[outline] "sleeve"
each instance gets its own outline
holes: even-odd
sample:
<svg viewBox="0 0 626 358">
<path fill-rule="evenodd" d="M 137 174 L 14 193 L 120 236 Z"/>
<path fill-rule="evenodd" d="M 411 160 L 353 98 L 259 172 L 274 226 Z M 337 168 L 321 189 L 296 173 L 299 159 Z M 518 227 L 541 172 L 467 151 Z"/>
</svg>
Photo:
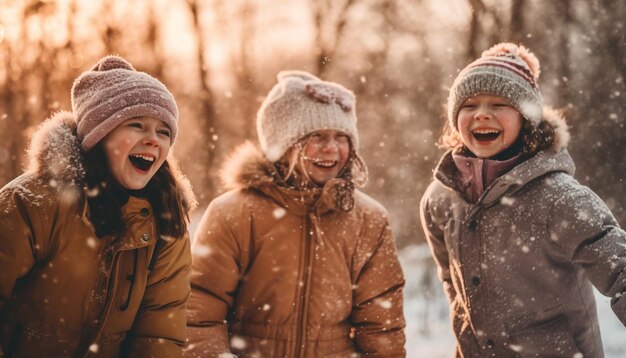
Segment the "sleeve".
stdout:
<svg viewBox="0 0 626 358">
<path fill-rule="evenodd" d="M 432 184 L 425 193 L 421 200 L 420 207 L 420 218 L 426 239 L 437 267 L 439 279 L 443 284 L 444 290 L 450 304 L 455 302 L 457 294 L 452 283 L 450 269 L 450 265 L 448 251 L 444 239 L 444 234 L 442 230 L 433 220 L 429 204 L 432 191 Z"/>
<path fill-rule="evenodd" d="M 420 220 L 429 246 L 438 271 L 438 275 L 449 303 L 450 311 L 450 321 L 452 330 L 458 341 L 460 340 L 459 335 L 466 320 L 464 317 L 465 313 L 464 307 L 461 300 L 458 296 L 453 284 L 451 276 L 449 254 L 445 243 L 443 230 L 434 222 L 430 205 L 434 183 L 427 190 L 422 198 L 420 205 Z"/>
<path fill-rule="evenodd" d="M 11 189 L 4 187 L 0 193 L 0 310 L 9 299 L 17 280 L 28 273 L 35 264 L 45 247 L 43 238 L 46 236 L 41 219 L 42 213 L 37 211 L 35 203 L 20 194 L 16 188 Z"/>
<path fill-rule="evenodd" d="M 567 259 L 583 268 L 587 277 L 601 293 L 612 298 L 611 307 L 622 323 L 626 326 L 626 232 L 620 228 L 617 222 L 604 202 L 587 187 L 579 185 L 567 189 L 563 196 L 554 202 L 549 218 L 548 227 L 552 241 L 564 252 Z"/>
<path fill-rule="evenodd" d="M 185 357 L 217 357 L 218 355 L 230 353 L 230 348 L 227 317 L 234 301 L 238 284 L 243 268 L 240 262 L 247 262 L 244 251 L 240 246 L 234 231 L 234 226 L 243 221 L 244 214 L 231 218 L 234 220 L 227 220 L 221 213 L 222 209 L 217 208 L 213 202 L 208 208 L 201 221 L 194 236 L 191 281 L 192 292 L 188 305 L 188 317 L 187 326 L 188 344 L 185 349 Z"/>
<path fill-rule="evenodd" d="M 403 314 L 403 296 L 404 278 L 389 225 L 387 222 L 383 228 L 374 247 L 367 252 L 361 252 L 358 256 L 367 257 L 355 281 L 353 296 L 353 307 L 350 319 L 355 331 L 355 345 L 358 351 L 368 357 L 405 357 L 405 336 L 404 332 L 405 322 Z"/>
<path fill-rule="evenodd" d="M 149 274 L 146 290 L 130 334 L 132 338 L 129 343 L 129 357 L 180 357 L 185 340 L 186 310 L 186 302 L 190 294 L 189 276 L 191 257 L 189 236 L 186 234 L 183 238 L 164 241 L 164 245 L 160 249 L 156 263 Z"/>
</svg>

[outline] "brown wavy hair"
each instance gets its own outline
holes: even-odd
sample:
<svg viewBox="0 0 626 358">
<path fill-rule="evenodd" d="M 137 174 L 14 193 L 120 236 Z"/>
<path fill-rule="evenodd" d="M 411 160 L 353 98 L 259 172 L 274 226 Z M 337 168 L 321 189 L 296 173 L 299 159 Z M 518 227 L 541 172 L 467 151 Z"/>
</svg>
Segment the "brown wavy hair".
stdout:
<svg viewBox="0 0 626 358">
<path fill-rule="evenodd" d="M 540 151 L 551 147 L 555 140 L 555 130 L 553 126 L 545 120 L 541 121 L 537 127 L 533 126 L 531 122 L 524 118 L 522 128 L 520 134 L 521 147 L 520 152 L 525 156 L 531 157 Z M 467 149 L 463 143 L 459 131 L 455 128 L 451 128 L 447 120 L 446 120 L 443 127 L 443 132 L 437 143 L 439 147 L 452 150 Z"/>
<path fill-rule="evenodd" d="M 182 238 L 187 230 L 188 213 L 192 204 L 186 200 L 182 189 L 177 183 L 169 165 L 166 160 L 142 190 L 127 190 L 116 182 L 107 166 L 102 164 L 108 161 L 101 142 L 85 153 L 85 170 L 86 176 L 87 198 L 89 209 L 89 219 L 93 225 L 97 236 L 101 238 L 108 235 L 117 236 L 124 232 L 125 226 L 122 215 L 122 207 L 126 202 L 129 195 L 143 197 L 150 202 L 156 220 L 158 232 L 161 237 Z"/>
</svg>

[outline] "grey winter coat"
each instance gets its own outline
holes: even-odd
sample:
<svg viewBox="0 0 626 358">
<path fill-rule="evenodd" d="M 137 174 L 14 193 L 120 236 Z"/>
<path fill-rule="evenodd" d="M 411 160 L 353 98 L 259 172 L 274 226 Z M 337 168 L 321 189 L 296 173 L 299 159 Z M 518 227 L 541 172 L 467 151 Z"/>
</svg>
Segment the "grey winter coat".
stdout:
<svg viewBox="0 0 626 358">
<path fill-rule="evenodd" d="M 603 357 L 602 348 L 592 284 L 603 294 L 612 297 L 611 305 L 618 318 L 626 325 L 626 235 L 620 227 L 605 204 L 589 189 L 573 179 L 574 164 L 566 149 L 557 147 L 544 151 L 523 162 L 493 182 L 475 204 L 470 204 L 463 196 L 454 179 L 456 169 L 450 152 L 445 154 L 435 172 L 435 179 L 422 198 L 421 209 L 422 223 L 450 303 L 453 329 L 458 342 L 457 357 Z"/>
</svg>

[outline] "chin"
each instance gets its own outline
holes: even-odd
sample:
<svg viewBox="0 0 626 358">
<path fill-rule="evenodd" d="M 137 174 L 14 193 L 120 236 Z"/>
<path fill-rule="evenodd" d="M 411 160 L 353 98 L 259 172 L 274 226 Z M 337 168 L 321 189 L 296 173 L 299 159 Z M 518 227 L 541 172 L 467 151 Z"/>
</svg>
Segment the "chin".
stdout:
<svg viewBox="0 0 626 358">
<path fill-rule="evenodd" d="M 143 183 L 139 183 L 135 182 L 136 183 L 122 183 L 121 185 L 125 188 L 129 190 L 140 190 L 145 188 L 148 182 Z"/>
</svg>

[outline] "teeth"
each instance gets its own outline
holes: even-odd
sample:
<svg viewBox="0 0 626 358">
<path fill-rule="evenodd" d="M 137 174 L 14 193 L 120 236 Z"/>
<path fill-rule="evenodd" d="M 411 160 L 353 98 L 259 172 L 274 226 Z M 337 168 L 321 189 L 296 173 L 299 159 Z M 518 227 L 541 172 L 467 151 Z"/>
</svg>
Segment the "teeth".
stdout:
<svg viewBox="0 0 626 358">
<path fill-rule="evenodd" d="M 334 161 L 319 161 L 315 162 L 316 165 L 324 167 L 330 167 L 334 166 L 336 162 Z"/>
<path fill-rule="evenodd" d="M 131 154 L 131 156 L 135 157 L 140 158 L 147 161 L 153 162 L 155 159 L 154 157 L 145 155 L 137 154 Z"/>
<path fill-rule="evenodd" d="M 499 134 L 501 131 L 493 129 L 475 129 L 477 130 L 473 130 L 472 133 L 483 134 Z"/>
</svg>

